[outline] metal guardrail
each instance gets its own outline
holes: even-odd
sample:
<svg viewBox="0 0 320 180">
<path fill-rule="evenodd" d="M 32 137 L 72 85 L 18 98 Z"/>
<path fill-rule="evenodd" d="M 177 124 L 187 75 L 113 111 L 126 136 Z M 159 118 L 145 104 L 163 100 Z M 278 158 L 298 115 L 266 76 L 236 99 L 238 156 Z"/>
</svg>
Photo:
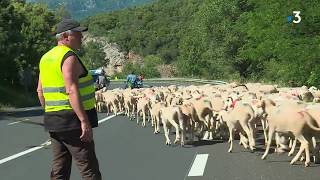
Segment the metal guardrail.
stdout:
<svg viewBox="0 0 320 180">
<path fill-rule="evenodd" d="M 223 81 L 217 80 L 210 80 L 200 79 L 182 78 L 153 78 L 149 79 L 144 79 L 144 82 L 150 82 L 155 83 L 160 82 L 158 83 L 171 82 L 173 81 L 178 82 L 190 82 L 206 84 L 210 84 L 217 85 L 222 84 L 226 84 L 228 83 Z M 118 83 L 116 82 L 123 83 L 127 80 L 123 79 L 119 79 L 117 80 L 111 80 L 112 83 Z"/>
</svg>

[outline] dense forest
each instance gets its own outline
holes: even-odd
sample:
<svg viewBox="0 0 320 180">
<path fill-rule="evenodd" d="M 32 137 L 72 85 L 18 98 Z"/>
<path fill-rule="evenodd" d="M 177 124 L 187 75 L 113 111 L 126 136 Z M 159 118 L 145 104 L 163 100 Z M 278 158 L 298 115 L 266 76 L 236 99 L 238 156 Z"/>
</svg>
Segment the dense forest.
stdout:
<svg viewBox="0 0 320 180">
<path fill-rule="evenodd" d="M 115 10 L 142 5 L 155 1 L 156 0 L 26 0 L 26 2 L 38 3 L 42 3 L 48 5 L 49 9 L 53 9 L 52 10 L 64 8 L 67 9 L 71 16 L 75 19 L 82 19 L 89 16 L 97 14 L 97 13 L 108 12 Z"/>
<path fill-rule="evenodd" d="M 32 5 L 28 4 L 21 0 L 1 0 L 0 3 L 0 82 L 0 106 L 6 104 L 20 106 L 34 104 L 36 101 L 31 97 L 34 97 L 36 93 L 35 89 L 38 73 L 38 65 L 41 57 L 50 47 L 54 45 L 53 27 L 58 22 L 58 16 L 48 10 L 45 6 L 36 4 Z"/>
<path fill-rule="evenodd" d="M 221 79 L 225 80 L 232 79 L 271 82 L 293 85 L 320 85 L 320 0 L 307 1 L 271 0 L 267 2 L 263 0 L 232 0 L 228 1 L 220 0 L 162 0 L 149 6 L 141 8 L 133 8 L 123 11 L 118 11 L 107 14 L 102 14 L 88 18 L 85 22 L 89 25 L 90 33 L 96 36 L 106 36 L 113 42 L 119 43 L 123 51 L 133 51 L 144 56 L 152 55 L 161 59 L 163 63 L 172 63 L 178 68 L 177 76 L 198 77 L 212 79 Z M 294 17 L 293 11 L 300 11 L 301 23 L 288 22 L 288 16 Z"/>
<path fill-rule="evenodd" d="M 147 77 L 160 76 L 154 66 L 162 64 L 170 64 L 176 67 L 176 76 L 187 77 L 195 77 L 211 79 L 273 82 L 295 86 L 308 85 L 320 86 L 320 4 L 319 0 L 300 1 L 296 0 L 271 0 L 267 2 L 263 0 L 168 0 L 160 0 L 146 6 L 134 7 L 93 16 L 84 19 L 82 23 L 89 26 L 89 33 L 93 36 L 103 36 L 119 45 L 122 51 L 127 53 L 131 51 L 144 57 L 144 67 L 143 71 Z M 38 64 L 41 56 L 53 46 L 55 42 L 53 34 L 54 26 L 61 18 L 61 11 L 52 11 L 42 4 L 28 3 L 24 0 L 0 0 L 0 70 L 0 91 L 16 87 L 34 92 L 38 74 Z M 90 44 L 90 48 L 84 48 L 83 57 L 86 61 L 97 49 L 98 45 Z M 301 22 L 293 23 L 290 19 L 299 19 L 292 11 L 300 11 Z M 133 68 L 143 70 L 138 66 L 126 66 L 126 72 Z"/>
</svg>

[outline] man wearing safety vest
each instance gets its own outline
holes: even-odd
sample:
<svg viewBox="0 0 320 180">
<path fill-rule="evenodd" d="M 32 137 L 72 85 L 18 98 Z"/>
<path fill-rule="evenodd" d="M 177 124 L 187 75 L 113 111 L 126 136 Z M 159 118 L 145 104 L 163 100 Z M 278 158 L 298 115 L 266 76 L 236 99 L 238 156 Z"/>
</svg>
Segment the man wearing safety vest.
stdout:
<svg viewBox="0 0 320 180">
<path fill-rule="evenodd" d="M 70 179 L 72 159 L 74 159 L 83 179 L 86 180 L 101 180 L 101 175 L 97 158 L 96 159 L 95 148 L 93 137 L 92 128 L 97 127 L 98 123 L 97 113 L 95 107 L 95 91 L 93 78 L 79 58 L 75 51 L 79 50 L 81 46 L 82 32 L 88 29 L 84 27 L 81 27 L 79 23 L 71 19 L 64 19 L 57 25 L 56 36 L 58 43 L 55 47 L 42 56 L 40 63 L 40 71 L 38 85 L 38 95 L 41 105 L 45 108 L 44 121 L 44 127 L 49 132 L 51 139 L 53 154 L 53 160 L 51 174 L 51 180 Z"/>
</svg>

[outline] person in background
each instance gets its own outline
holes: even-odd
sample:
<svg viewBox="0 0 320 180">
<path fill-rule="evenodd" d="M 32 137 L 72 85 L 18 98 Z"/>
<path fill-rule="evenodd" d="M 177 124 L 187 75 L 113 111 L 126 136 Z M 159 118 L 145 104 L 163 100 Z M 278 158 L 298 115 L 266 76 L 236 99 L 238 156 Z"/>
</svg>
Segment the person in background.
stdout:
<svg viewBox="0 0 320 180">
<path fill-rule="evenodd" d="M 142 74 L 140 74 L 140 78 L 142 82 L 144 79 L 144 75 Z"/>
<path fill-rule="evenodd" d="M 135 72 L 131 72 L 128 76 L 127 74 L 126 83 L 126 88 L 131 88 L 131 89 L 135 87 L 137 79 L 137 76 L 133 73 Z"/>
<path fill-rule="evenodd" d="M 104 71 L 102 71 L 101 74 L 99 74 L 97 79 L 98 83 L 97 81 L 98 87 L 98 89 L 102 89 L 102 88 L 107 86 L 107 79 L 106 79 Z"/>
<path fill-rule="evenodd" d="M 143 82 L 144 78 L 143 74 L 140 74 L 137 78 L 137 82 L 136 80 L 137 84 L 136 82 L 137 88 L 142 88 L 143 86 Z"/>
<path fill-rule="evenodd" d="M 88 29 L 84 27 L 81 27 L 79 23 L 71 19 L 64 19 L 57 25 L 56 36 L 58 42 L 56 46 L 43 55 L 40 61 L 40 71 L 37 90 L 39 99 L 42 106 L 45 110 L 44 117 L 44 126 L 50 135 L 52 146 L 53 157 L 51 175 L 50 173 L 51 180 L 69 180 L 71 172 L 72 159 L 75 160 L 83 180 L 102 180 L 99 165 L 96 155 L 92 129 L 98 126 L 98 122 L 97 113 L 95 107 L 95 90 L 93 84 L 93 78 L 79 58 L 75 51 L 79 50 L 81 46 L 82 32 Z"/>
</svg>

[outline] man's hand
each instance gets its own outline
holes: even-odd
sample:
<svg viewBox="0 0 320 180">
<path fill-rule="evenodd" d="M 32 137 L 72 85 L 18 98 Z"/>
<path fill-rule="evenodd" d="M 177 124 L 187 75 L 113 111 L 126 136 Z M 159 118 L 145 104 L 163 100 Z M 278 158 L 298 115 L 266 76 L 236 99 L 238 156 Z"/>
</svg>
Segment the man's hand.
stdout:
<svg viewBox="0 0 320 180">
<path fill-rule="evenodd" d="M 80 137 L 81 141 L 86 142 L 91 142 L 93 138 L 93 135 L 91 126 L 89 122 L 87 121 L 81 121 L 81 127 L 82 133 Z"/>
</svg>

